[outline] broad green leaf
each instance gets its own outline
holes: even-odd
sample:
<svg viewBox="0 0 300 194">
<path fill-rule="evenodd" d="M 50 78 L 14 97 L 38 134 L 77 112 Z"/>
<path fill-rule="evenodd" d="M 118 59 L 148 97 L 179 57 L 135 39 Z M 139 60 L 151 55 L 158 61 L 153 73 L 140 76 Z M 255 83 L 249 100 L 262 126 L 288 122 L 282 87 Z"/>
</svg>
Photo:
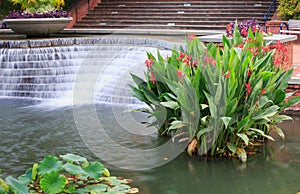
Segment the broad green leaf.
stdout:
<svg viewBox="0 0 300 194">
<path fill-rule="evenodd" d="M 86 176 L 87 174 L 80 166 L 69 163 L 67 163 L 63 165 L 62 168 L 66 170 L 64 171 L 66 171 L 72 175 L 81 175 Z"/>
<path fill-rule="evenodd" d="M 258 134 L 264 137 L 265 137 L 270 140 L 275 141 L 272 137 L 264 133 L 265 132 L 259 129 L 253 128 L 249 128 L 249 130 L 257 132 Z"/>
<path fill-rule="evenodd" d="M 254 113 L 253 119 L 256 120 L 264 119 L 268 119 L 268 118 L 273 116 L 279 112 L 278 109 L 280 108 L 276 105 L 273 105 L 273 106 L 266 108 L 266 109 L 255 114 Z"/>
<path fill-rule="evenodd" d="M 94 185 L 89 185 L 83 188 L 86 190 L 90 192 L 95 192 L 93 191 L 102 192 L 106 192 L 110 187 L 104 184 L 98 184 Z"/>
<path fill-rule="evenodd" d="M 49 155 L 45 157 L 40 163 L 38 167 L 38 173 L 42 175 L 43 175 L 49 172 L 59 170 L 61 168 L 63 163 L 60 161 L 59 161 L 57 157 L 52 155 Z"/>
<path fill-rule="evenodd" d="M 278 127 L 274 125 L 273 127 L 272 125 L 272 129 L 276 132 L 277 132 L 278 135 L 283 139 L 285 139 L 285 136 L 282 130 Z"/>
<path fill-rule="evenodd" d="M 213 130 L 213 128 L 211 127 L 207 127 L 209 128 L 200 129 L 198 133 L 197 134 L 197 139 L 201 139 L 199 138 L 204 134 Z"/>
<path fill-rule="evenodd" d="M 294 97 L 293 97 L 286 102 L 285 103 L 281 109 L 284 110 L 286 108 L 290 107 L 299 103 L 300 101 L 300 96 L 296 96 Z"/>
<path fill-rule="evenodd" d="M 88 162 L 90 163 L 85 163 L 83 167 L 81 168 L 87 173 L 87 177 L 95 179 L 100 178 L 102 176 L 102 172 L 103 172 L 105 168 L 104 167 L 100 162 Z"/>
<path fill-rule="evenodd" d="M 237 132 L 240 132 L 247 124 L 248 123 L 251 116 L 252 115 L 249 115 L 247 116 L 240 121 L 238 123 L 238 128 Z"/>
<path fill-rule="evenodd" d="M 221 117 L 222 120 L 226 128 L 227 128 L 229 123 L 232 118 L 230 117 Z"/>
<path fill-rule="evenodd" d="M 236 153 L 238 155 L 242 162 L 246 162 L 247 160 L 247 154 L 244 148 L 237 148 Z"/>
<path fill-rule="evenodd" d="M 32 168 L 30 168 L 26 170 L 25 174 L 19 176 L 18 179 L 20 181 L 25 185 L 29 184 L 31 182 L 32 178 Z"/>
<path fill-rule="evenodd" d="M 232 153 L 236 153 L 237 149 L 236 145 L 232 143 L 228 143 L 227 148 L 228 146 L 228 148 Z"/>
<path fill-rule="evenodd" d="M 101 181 L 107 182 L 109 185 L 114 186 L 122 184 L 122 180 L 120 180 L 113 176 L 109 177 L 101 177 L 100 180 Z"/>
<path fill-rule="evenodd" d="M 187 125 L 182 121 L 176 120 L 172 122 L 170 127 L 168 128 L 171 129 L 178 129 L 183 127 Z"/>
<path fill-rule="evenodd" d="M 78 155 L 72 154 L 73 153 L 68 153 L 64 155 L 60 155 L 61 158 L 66 161 L 69 162 L 73 163 L 74 162 L 87 162 L 87 159 Z"/>
<path fill-rule="evenodd" d="M 160 102 L 160 104 L 168 108 L 175 109 L 176 109 L 180 108 L 178 103 L 174 101 L 168 101 L 166 102 Z"/>
<path fill-rule="evenodd" d="M 237 132 L 237 136 L 241 138 L 245 143 L 248 147 L 249 141 L 249 139 L 247 135 L 246 134 L 238 133 Z"/>
<path fill-rule="evenodd" d="M 48 193 L 49 194 L 53 194 L 60 193 L 64 188 L 67 182 L 67 180 L 65 176 L 61 175 L 56 171 L 53 171 L 44 175 L 40 182 L 40 186 L 43 191 Z"/>
<path fill-rule="evenodd" d="M 276 115 L 272 118 L 274 119 L 274 123 L 277 124 L 283 122 L 281 121 L 289 120 L 293 120 L 293 118 L 289 116 L 285 115 Z"/>
<path fill-rule="evenodd" d="M 14 194 L 29 194 L 29 191 L 26 185 L 27 184 L 22 183 L 21 181 L 16 179 L 11 176 L 7 176 L 9 177 L 6 177 L 5 182 L 9 187 L 10 185 L 10 190 L 13 191 Z"/>
<path fill-rule="evenodd" d="M 117 185 L 110 190 L 118 192 L 127 193 L 129 190 L 130 188 L 131 187 L 125 184 L 119 184 L 121 185 Z"/>
</svg>

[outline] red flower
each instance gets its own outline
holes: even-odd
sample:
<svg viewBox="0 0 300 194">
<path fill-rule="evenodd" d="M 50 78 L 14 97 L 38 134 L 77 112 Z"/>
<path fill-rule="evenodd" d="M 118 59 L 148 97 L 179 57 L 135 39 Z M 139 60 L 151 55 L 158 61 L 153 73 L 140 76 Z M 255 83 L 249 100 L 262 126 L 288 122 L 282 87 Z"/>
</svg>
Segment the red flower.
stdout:
<svg viewBox="0 0 300 194">
<path fill-rule="evenodd" d="M 283 44 L 280 40 L 275 41 L 277 42 L 277 49 L 279 50 L 283 50 L 284 45 Z"/>
<path fill-rule="evenodd" d="M 182 70 L 176 70 L 176 73 L 179 79 L 182 79 L 183 77 L 183 75 Z"/>
<path fill-rule="evenodd" d="M 187 54 L 186 57 L 183 61 L 182 59 L 182 62 L 186 63 L 187 66 L 191 66 L 191 63 L 192 55 L 188 56 Z"/>
<path fill-rule="evenodd" d="M 183 60 L 181 59 L 185 58 L 186 54 L 182 52 L 180 52 L 180 56 L 176 59 L 179 60 Z"/>
<path fill-rule="evenodd" d="M 156 79 L 154 73 L 155 72 L 150 72 L 150 80 L 154 85 L 156 83 Z"/>
<path fill-rule="evenodd" d="M 257 26 L 253 26 L 252 29 L 253 32 L 256 32 L 257 28 Z"/>
<path fill-rule="evenodd" d="M 250 77 L 252 73 L 252 70 L 249 69 L 247 73 L 248 77 Z"/>
<path fill-rule="evenodd" d="M 191 41 L 198 36 L 195 35 L 197 34 L 188 34 L 188 39 Z"/>
<path fill-rule="evenodd" d="M 235 47 L 239 48 L 243 48 L 245 46 L 242 44 L 240 44 Z"/>
<path fill-rule="evenodd" d="M 244 27 L 241 31 L 241 35 L 245 37 L 246 37 L 248 33 L 246 29 Z"/>
<path fill-rule="evenodd" d="M 251 94 L 250 93 L 252 89 L 251 88 L 250 82 L 249 82 L 245 85 L 247 94 Z"/>
<path fill-rule="evenodd" d="M 276 58 L 274 62 L 275 65 L 280 65 L 281 63 L 281 61 L 279 57 L 276 57 Z"/>
<path fill-rule="evenodd" d="M 265 88 L 262 88 L 261 94 L 262 96 L 265 92 Z"/>
<path fill-rule="evenodd" d="M 153 60 L 151 59 L 149 59 L 145 61 L 145 64 L 147 68 L 151 68 L 153 64 Z"/>
<path fill-rule="evenodd" d="M 224 77 L 226 78 L 230 78 L 230 70 L 228 70 Z"/>
</svg>

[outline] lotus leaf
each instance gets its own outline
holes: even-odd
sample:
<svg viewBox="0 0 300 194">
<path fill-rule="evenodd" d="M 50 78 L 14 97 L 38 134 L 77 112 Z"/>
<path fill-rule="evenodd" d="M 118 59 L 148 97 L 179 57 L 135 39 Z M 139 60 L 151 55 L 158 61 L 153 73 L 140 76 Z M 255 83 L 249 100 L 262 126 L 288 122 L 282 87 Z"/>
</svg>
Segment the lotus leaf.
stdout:
<svg viewBox="0 0 300 194">
<path fill-rule="evenodd" d="M 68 163 L 67 163 L 63 165 L 63 167 L 65 170 L 66 171 L 72 175 L 81 175 L 86 176 L 87 174 L 80 166 Z"/>
<path fill-rule="evenodd" d="M 41 161 L 38 167 L 38 173 L 42 175 L 46 174 L 47 173 L 52 171 L 59 170 L 62 166 L 63 163 L 60 161 L 59 161 L 57 157 L 52 155 L 49 155 L 45 157 L 44 160 Z"/>
<path fill-rule="evenodd" d="M 26 185 L 21 182 L 21 181 L 16 179 L 11 176 L 7 176 L 9 177 L 6 177 L 5 182 L 9 187 L 10 185 L 10 190 L 15 194 L 29 194 L 29 191 Z"/>
<path fill-rule="evenodd" d="M 69 154 L 61 155 L 60 156 L 61 158 L 66 161 L 69 162 L 73 163 L 74 162 L 87 162 L 87 159 L 83 157 L 73 154 L 67 153 Z"/>
<path fill-rule="evenodd" d="M 50 194 L 53 194 L 61 192 L 64 188 L 67 182 L 66 177 L 62 175 L 61 175 L 56 171 L 52 171 L 52 172 L 45 174 L 43 178 L 41 179 L 40 184 L 41 189 L 46 192 Z"/>
<path fill-rule="evenodd" d="M 102 173 L 105 169 L 103 165 L 99 162 L 89 162 L 87 166 L 85 167 L 83 167 L 83 171 L 84 169 L 87 174 L 87 177 L 96 179 L 101 177 L 102 175 Z"/>
</svg>

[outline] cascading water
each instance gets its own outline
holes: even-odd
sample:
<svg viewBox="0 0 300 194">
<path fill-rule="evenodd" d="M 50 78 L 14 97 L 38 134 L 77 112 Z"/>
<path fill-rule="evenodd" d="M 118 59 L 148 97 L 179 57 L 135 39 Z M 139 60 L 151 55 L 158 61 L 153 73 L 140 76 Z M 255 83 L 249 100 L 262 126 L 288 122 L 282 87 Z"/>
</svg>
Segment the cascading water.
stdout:
<svg viewBox="0 0 300 194">
<path fill-rule="evenodd" d="M 147 57 L 146 52 L 148 51 L 154 53 L 159 49 L 163 56 L 167 56 L 176 43 L 163 40 L 147 38 L 129 38 L 105 37 L 103 38 L 67 38 L 40 40 L 32 40 L 4 41 L 0 42 L 0 97 L 17 98 L 48 99 L 63 99 L 74 100 L 74 94 L 76 93 L 76 98 L 82 99 L 86 102 L 132 104 L 137 103 L 137 100 L 131 96 L 131 91 L 128 85 L 131 81 L 130 72 L 142 75 L 144 68 L 144 62 Z"/>
</svg>

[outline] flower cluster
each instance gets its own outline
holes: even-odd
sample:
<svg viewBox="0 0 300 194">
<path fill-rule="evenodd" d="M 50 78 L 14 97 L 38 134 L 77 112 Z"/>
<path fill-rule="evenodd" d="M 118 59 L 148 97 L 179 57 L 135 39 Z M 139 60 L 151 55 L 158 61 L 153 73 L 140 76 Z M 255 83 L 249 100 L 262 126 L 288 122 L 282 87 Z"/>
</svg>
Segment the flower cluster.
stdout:
<svg viewBox="0 0 300 194">
<path fill-rule="evenodd" d="M 234 30 L 236 23 L 238 26 L 238 28 L 240 33 L 244 38 L 247 37 L 248 32 L 250 28 L 251 28 L 253 32 L 256 32 L 258 30 L 261 32 L 265 31 L 263 29 L 263 28 L 256 19 L 252 19 L 250 20 L 245 20 L 239 23 L 235 22 L 233 22 L 227 25 L 226 30 L 226 36 L 228 37 L 232 37 L 233 35 Z"/>
<path fill-rule="evenodd" d="M 8 16 L 6 16 L 6 19 L 17 19 L 34 18 L 58 18 L 69 17 L 69 16 L 68 12 L 59 10 L 49 11 L 51 12 L 36 13 L 38 12 L 34 13 L 24 12 L 20 10 L 16 11 L 10 11 Z"/>
</svg>

